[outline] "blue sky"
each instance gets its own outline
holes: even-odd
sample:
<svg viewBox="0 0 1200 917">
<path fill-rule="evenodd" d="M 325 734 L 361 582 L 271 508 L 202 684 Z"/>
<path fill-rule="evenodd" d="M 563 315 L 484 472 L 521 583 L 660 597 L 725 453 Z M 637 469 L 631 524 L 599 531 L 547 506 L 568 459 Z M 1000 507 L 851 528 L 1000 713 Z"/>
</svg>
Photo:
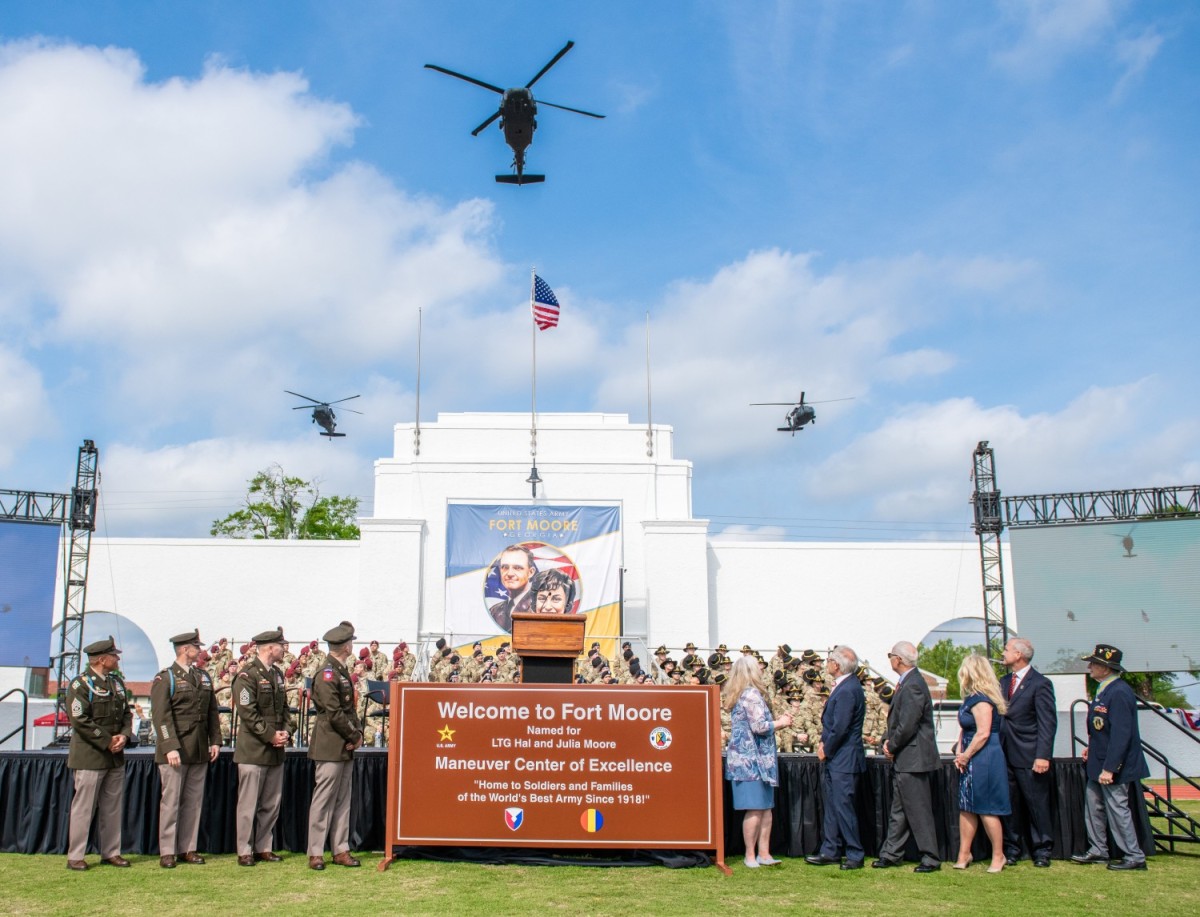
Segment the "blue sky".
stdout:
<svg viewBox="0 0 1200 917">
<path fill-rule="evenodd" d="M 766 537 L 861 539 L 968 535 L 971 449 L 982 438 L 996 447 L 999 486 L 1009 494 L 1195 482 L 1200 476 L 1197 341 L 1200 9 L 1190 2 L 1003 0 L 969 3 L 457 3 L 7 3 L 0 25 L 0 398 L 0 480 L 6 488 L 67 490 L 81 439 L 101 446 L 103 530 L 112 535 L 197 535 L 236 505 L 249 476 L 271 462 L 370 504 L 373 459 L 390 453 L 392 423 L 413 419 L 417 307 L 424 308 L 422 420 L 442 411 L 525 410 L 528 406 L 528 271 L 534 263 L 563 302 L 562 325 L 539 340 L 539 409 L 645 413 L 644 314 L 651 314 L 655 420 L 676 428 L 676 454 L 695 462 L 694 509 L 720 529 Z M 515 189 L 491 181 L 511 160 L 498 129 L 468 133 L 496 107 L 493 94 L 422 68 L 429 61 L 505 86 L 523 84 L 570 38 L 577 46 L 534 89 L 540 98 L 607 114 L 603 122 L 543 108 L 528 163 L 547 183 Z M 337 442 L 322 440 L 283 389 L 329 398 L 362 393 Z M 776 432 L 777 411 L 747 405 L 798 397 L 855 399 L 823 407 L 816 425 L 793 438 Z"/>
</svg>

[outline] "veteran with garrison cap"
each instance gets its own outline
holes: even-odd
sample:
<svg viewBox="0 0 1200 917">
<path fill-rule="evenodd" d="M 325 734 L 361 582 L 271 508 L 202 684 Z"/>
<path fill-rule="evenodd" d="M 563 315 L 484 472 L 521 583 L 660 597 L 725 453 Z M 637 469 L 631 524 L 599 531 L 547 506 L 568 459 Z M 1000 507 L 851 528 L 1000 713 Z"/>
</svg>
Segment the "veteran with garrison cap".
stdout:
<svg viewBox="0 0 1200 917">
<path fill-rule="evenodd" d="M 131 864 L 120 855 L 121 828 L 125 778 L 123 751 L 132 734 L 132 717 L 125 685 L 117 673 L 120 651 L 111 636 L 83 647 L 88 659 L 88 668 L 71 681 L 67 693 L 66 703 L 72 731 L 67 766 L 74 771 L 74 794 L 70 811 L 67 868 L 77 871 L 88 870 L 85 856 L 91 824 L 98 811 L 98 838 L 102 863 L 126 868 Z"/>
<path fill-rule="evenodd" d="M 257 861 L 278 862 L 282 859 L 273 852 L 273 832 L 278 817 L 281 798 L 285 749 L 296 726 L 288 710 L 284 677 L 275 664 L 282 659 L 285 639 L 281 627 L 255 636 L 256 653 L 237 674 L 232 685 L 232 696 L 240 720 L 234 758 L 238 766 L 238 800 L 236 818 L 236 840 L 239 866 L 253 866 Z"/>
<path fill-rule="evenodd" d="M 161 868 L 175 868 L 177 861 L 202 865 L 205 861 L 196 848 L 208 765 L 216 760 L 221 743 L 220 723 L 213 683 L 207 671 L 195 665 L 201 650 L 201 642 L 197 629 L 171 638 L 176 656 L 174 663 L 156 675 L 150 689 L 152 722 L 156 745 L 155 753 L 162 789 L 159 818 L 159 847 Z"/>
<path fill-rule="evenodd" d="M 361 863 L 349 853 L 349 829 L 354 750 L 363 743 L 363 729 L 356 712 L 354 690 L 346 664 L 353 650 L 354 628 L 350 622 L 344 621 L 324 634 L 329 650 L 323 669 L 314 678 L 311 694 L 317 715 L 307 756 L 315 763 L 315 786 L 310 808 L 308 831 L 309 868 L 316 870 L 325 870 L 324 847 L 328 836 L 335 864 L 355 868 Z"/>
</svg>

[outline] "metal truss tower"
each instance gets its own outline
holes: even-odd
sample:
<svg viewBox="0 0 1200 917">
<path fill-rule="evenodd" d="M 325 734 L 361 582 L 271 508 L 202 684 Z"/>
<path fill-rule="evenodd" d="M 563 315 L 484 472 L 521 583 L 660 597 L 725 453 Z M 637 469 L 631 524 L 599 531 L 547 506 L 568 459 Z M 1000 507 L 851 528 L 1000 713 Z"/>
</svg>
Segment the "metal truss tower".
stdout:
<svg viewBox="0 0 1200 917">
<path fill-rule="evenodd" d="M 67 684 L 81 671 L 82 641 L 91 535 L 95 528 L 98 470 L 98 451 L 93 441 L 85 440 L 78 453 L 76 484 L 70 495 L 70 514 L 68 519 L 71 543 L 67 566 L 66 583 L 57 667 L 57 692 L 56 696 L 55 739 L 60 737 L 59 714 L 64 712 Z"/>
<path fill-rule="evenodd" d="M 987 441 L 979 441 L 973 455 L 973 492 L 974 528 L 979 540 L 984 606 L 985 644 L 989 657 L 994 660 L 999 659 L 1008 636 L 1001 543 L 1001 536 L 1004 526 L 1001 496 L 996 484 L 994 454 Z"/>
</svg>

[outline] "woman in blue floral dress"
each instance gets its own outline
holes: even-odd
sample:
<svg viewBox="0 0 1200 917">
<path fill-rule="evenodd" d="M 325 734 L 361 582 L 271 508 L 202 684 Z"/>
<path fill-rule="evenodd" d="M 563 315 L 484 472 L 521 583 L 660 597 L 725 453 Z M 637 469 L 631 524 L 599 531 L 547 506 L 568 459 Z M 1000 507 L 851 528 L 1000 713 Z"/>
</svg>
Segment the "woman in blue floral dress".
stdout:
<svg viewBox="0 0 1200 917">
<path fill-rule="evenodd" d="M 731 713 L 731 732 L 726 754 L 725 775 L 732 782 L 734 810 L 744 810 L 743 833 L 746 848 L 745 865 L 750 868 L 778 865 L 780 861 L 773 858 L 768 849 L 773 820 L 774 788 L 778 783 L 775 729 L 791 725 L 791 716 L 785 713 L 774 720 L 764 696 L 764 688 L 758 663 L 752 656 L 744 655 L 734 662 L 721 704 Z"/>
</svg>

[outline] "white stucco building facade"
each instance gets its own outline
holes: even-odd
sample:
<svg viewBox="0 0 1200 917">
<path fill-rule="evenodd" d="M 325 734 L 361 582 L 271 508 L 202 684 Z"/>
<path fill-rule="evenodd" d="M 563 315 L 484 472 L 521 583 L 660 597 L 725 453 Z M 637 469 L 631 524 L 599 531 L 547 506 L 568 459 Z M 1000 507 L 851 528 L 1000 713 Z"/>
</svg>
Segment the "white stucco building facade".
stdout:
<svg viewBox="0 0 1200 917">
<path fill-rule="evenodd" d="M 456 502 L 523 504 L 618 504 L 622 510 L 623 632 L 652 646 L 682 647 L 689 640 L 702 647 L 753 645 L 765 652 L 786 641 L 796 650 L 848 643 L 877 669 L 887 673 L 886 652 L 897 639 L 918 640 L 949 618 L 981 616 L 982 604 L 977 542 L 837 543 L 742 541 L 712 537 L 707 520 L 694 518 L 691 502 L 691 462 L 674 456 L 672 428 L 631 424 L 624 414 L 539 414 L 537 428 L 538 495 L 531 498 L 530 414 L 441 414 L 433 424 L 395 426 L 393 455 L 376 461 L 374 513 L 360 520 L 360 542 L 248 541 L 225 539 L 93 538 L 87 597 L 88 611 L 113 611 L 142 631 L 165 663 L 171 635 L 198 625 L 205 640 L 225 635 L 237 642 L 280 624 L 294 641 L 315 639 L 344 617 L 354 622 L 360 636 L 384 643 L 428 641 L 446 633 L 445 576 L 447 506 Z M 467 642 L 473 634 L 448 634 L 455 643 Z"/>
</svg>

